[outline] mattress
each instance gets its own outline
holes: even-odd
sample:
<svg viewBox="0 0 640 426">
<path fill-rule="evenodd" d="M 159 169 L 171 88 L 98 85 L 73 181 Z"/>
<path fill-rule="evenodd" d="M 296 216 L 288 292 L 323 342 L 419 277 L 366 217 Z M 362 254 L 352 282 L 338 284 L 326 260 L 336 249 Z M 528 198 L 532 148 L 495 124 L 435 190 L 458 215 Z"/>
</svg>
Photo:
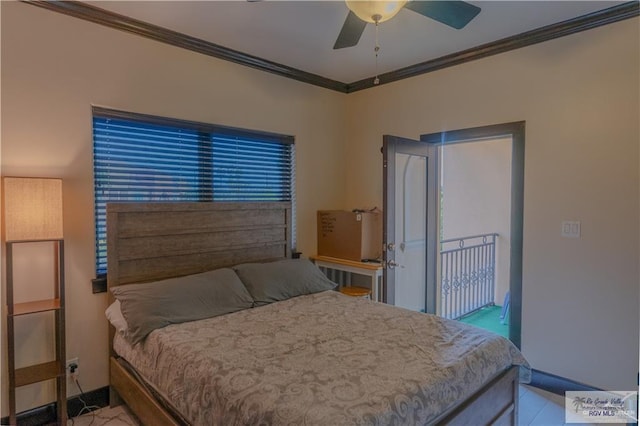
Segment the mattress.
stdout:
<svg viewBox="0 0 640 426">
<path fill-rule="evenodd" d="M 141 343 L 133 346 L 118 332 L 114 341 L 114 350 L 135 368 L 137 372 L 193 425 L 269 424 L 274 425 L 404 425 L 427 424 L 441 413 L 467 398 L 498 374 L 512 365 L 521 365 L 521 380 L 528 381 L 529 366 L 516 347 L 505 338 L 465 324 L 341 294 L 334 291 L 326 291 L 208 319 L 172 325 L 154 331 Z"/>
</svg>

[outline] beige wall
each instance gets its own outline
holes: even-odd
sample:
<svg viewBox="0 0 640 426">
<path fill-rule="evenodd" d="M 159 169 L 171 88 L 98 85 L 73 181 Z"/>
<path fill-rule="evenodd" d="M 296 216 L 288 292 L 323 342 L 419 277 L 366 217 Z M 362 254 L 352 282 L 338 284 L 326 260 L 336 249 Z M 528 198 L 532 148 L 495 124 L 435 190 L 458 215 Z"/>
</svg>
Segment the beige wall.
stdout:
<svg viewBox="0 0 640 426">
<path fill-rule="evenodd" d="M 67 262 L 67 358 L 79 357 L 82 389 L 90 390 L 108 385 L 107 352 L 106 294 L 92 294 L 90 281 L 94 276 L 93 187 L 91 104 L 124 110 L 294 135 L 296 139 L 298 238 L 298 248 L 306 254 L 314 254 L 316 245 L 315 224 L 316 210 L 344 208 L 344 95 L 173 47 L 17 2 L 2 2 L 2 175 L 62 177 L 64 181 L 64 219 Z M 21 360 L 41 351 L 33 324 L 22 323 L 20 349 Z M 48 402 L 51 393 L 39 387 L 21 392 L 18 408 L 22 410 Z M 6 381 L 3 377 L 2 415 L 6 415 Z M 25 279 L 23 290 L 34 287 L 41 281 Z M 6 370 L 6 353 L 2 349 L 3 374 Z M 68 386 L 70 396 L 78 393 L 76 386 Z M 28 273 L 22 267 L 16 273 Z M 39 258 L 36 251 L 30 259 Z"/>
<path fill-rule="evenodd" d="M 355 205 L 380 204 L 382 195 L 382 160 L 379 149 L 383 133 L 416 138 L 421 134 L 522 120 L 526 122 L 522 349 L 534 368 L 604 388 L 633 390 L 637 385 L 638 357 L 638 203 L 639 87 L 639 20 L 635 18 L 540 44 L 353 94 L 347 97 L 349 120 L 347 155 L 351 160 L 347 175 L 347 203 Z M 562 220 L 581 220 L 582 239 L 567 239 L 559 237 Z"/>
<path fill-rule="evenodd" d="M 65 237 L 67 244 L 67 358 L 80 357 L 82 387 L 87 391 L 107 385 L 107 355 L 106 294 L 92 295 L 89 281 L 94 275 L 91 104 L 145 113 L 289 134 L 297 138 L 298 247 L 305 253 L 315 253 L 315 210 L 382 205 L 381 136 L 386 133 L 412 137 L 437 131 L 522 120 L 527 122 L 525 209 L 523 348 L 533 367 L 605 388 L 634 388 L 638 361 L 638 163 L 638 50 L 638 19 L 632 20 L 354 94 L 343 95 L 218 60 L 19 3 L 2 2 L 2 174 L 64 178 Z M 583 237 L 577 241 L 559 238 L 561 220 L 582 220 Z M 20 410 L 47 402 L 51 392 L 32 390 L 21 399 Z M 29 350 L 35 330 L 24 327 L 24 350 Z M 2 414 L 6 416 L 6 395 L 2 400 Z M 3 373 L 7 366 L 3 349 Z M 70 396 L 78 391 L 70 385 Z"/>
</svg>

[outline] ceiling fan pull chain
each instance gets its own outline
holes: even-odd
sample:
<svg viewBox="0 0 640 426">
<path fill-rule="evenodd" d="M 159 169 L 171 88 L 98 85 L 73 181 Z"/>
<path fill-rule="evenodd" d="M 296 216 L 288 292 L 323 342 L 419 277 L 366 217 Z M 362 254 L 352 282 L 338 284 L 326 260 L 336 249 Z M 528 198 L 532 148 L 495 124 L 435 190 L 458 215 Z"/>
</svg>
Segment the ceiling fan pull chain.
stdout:
<svg viewBox="0 0 640 426">
<path fill-rule="evenodd" d="M 375 54 L 375 77 L 373 83 L 374 85 L 378 85 L 380 81 L 378 75 L 378 56 L 380 48 L 379 43 L 378 34 L 379 24 L 378 26 L 378 21 L 376 19 L 375 26 L 375 46 L 374 50 Z"/>
</svg>

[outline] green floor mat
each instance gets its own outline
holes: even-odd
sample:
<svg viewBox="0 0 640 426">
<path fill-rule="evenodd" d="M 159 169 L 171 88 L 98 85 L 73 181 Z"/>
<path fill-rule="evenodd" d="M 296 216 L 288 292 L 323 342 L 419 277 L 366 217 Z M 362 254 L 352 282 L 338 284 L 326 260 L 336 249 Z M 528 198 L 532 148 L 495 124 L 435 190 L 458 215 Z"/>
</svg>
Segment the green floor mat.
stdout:
<svg viewBox="0 0 640 426">
<path fill-rule="evenodd" d="M 499 306 L 490 306 L 481 309 L 471 314 L 460 319 L 461 322 L 479 327 L 493 332 L 507 338 L 509 337 L 509 327 L 508 320 L 506 324 L 501 324 L 500 316 L 502 308 Z"/>
</svg>

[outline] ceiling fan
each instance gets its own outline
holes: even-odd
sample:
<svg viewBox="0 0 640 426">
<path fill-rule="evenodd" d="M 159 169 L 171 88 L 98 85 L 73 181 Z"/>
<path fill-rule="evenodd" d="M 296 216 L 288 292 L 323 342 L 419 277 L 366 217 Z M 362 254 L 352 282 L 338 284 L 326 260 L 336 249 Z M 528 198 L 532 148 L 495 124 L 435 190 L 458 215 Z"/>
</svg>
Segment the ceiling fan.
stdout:
<svg viewBox="0 0 640 426">
<path fill-rule="evenodd" d="M 456 29 L 460 29 L 467 25 L 480 11 L 479 7 L 460 0 L 445 1 L 435 0 L 394 0 L 388 1 L 374 0 L 370 1 L 356 0 L 345 0 L 348 8 L 350 9 L 342 28 L 334 45 L 333 49 L 340 49 L 357 45 L 365 28 L 367 23 L 381 23 L 395 16 L 401 9 L 406 8 Z"/>
</svg>

